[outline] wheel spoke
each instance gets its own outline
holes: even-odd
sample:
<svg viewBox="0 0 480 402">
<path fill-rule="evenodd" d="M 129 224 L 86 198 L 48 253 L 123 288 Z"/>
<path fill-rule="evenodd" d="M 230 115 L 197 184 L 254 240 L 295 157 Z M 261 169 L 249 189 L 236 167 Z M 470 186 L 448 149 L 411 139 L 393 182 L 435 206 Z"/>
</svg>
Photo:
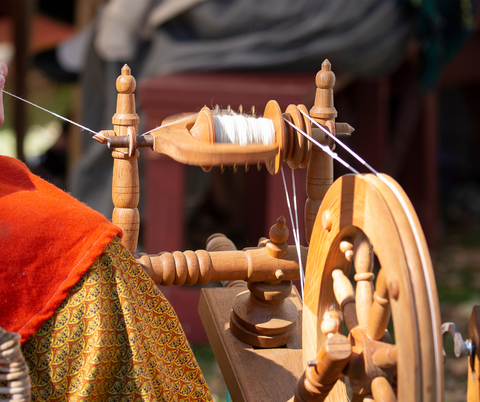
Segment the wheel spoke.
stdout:
<svg viewBox="0 0 480 402">
<path fill-rule="evenodd" d="M 344 319 L 348 329 L 350 330 L 357 326 L 358 323 L 355 306 L 355 299 L 353 286 L 347 276 L 339 269 L 335 269 L 332 273 L 333 281 L 333 285 L 335 297 L 342 310 L 344 315 Z"/>
<path fill-rule="evenodd" d="M 384 369 L 394 367 L 397 363 L 398 349 L 396 345 L 387 345 L 383 348 L 378 350 L 373 354 L 372 358 L 375 365 L 379 367 Z"/>
<path fill-rule="evenodd" d="M 388 292 L 386 280 L 383 268 L 379 272 L 376 283 L 376 290 L 373 297 L 373 303 L 369 314 L 367 328 L 367 333 L 371 340 L 379 340 L 384 336 L 390 317 L 390 306 L 388 298 Z"/>
<path fill-rule="evenodd" d="M 356 274 L 354 278 L 357 283 L 356 288 L 356 309 L 358 321 L 360 326 L 365 327 L 367 324 L 373 298 L 373 287 L 372 282 L 374 277 L 373 270 L 374 260 L 372 247 L 369 240 L 362 231 L 357 230 L 357 235 L 354 244 L 354 254 L 353 261 Z"/>
<path fill-rule="evenodd" d="M 438 303 L 427 248 L 409 200 L 401 192 L 399 197 L 377 177 L 366 175 L 344 176 L 332 186 L 324 198 L 318 213 L 320 218 L 313 229 L 306 272 L 306 282 L 314 284 L 305 289 L 304 326 L 304 345 L 308 357 L 317 355 L 326 340 L 326 336 L 319 332 L 322 318 L 325 312 L 339 305 L 343 312 L 346 324 L 350 330 L 349 339 L 352 346 L 352 354 L 344 372 L 355 395 L 354 402 L 363 401 L 372 390 L 372 380 L 382 376 L 391 384 L 384 390 L 379 384 L 375 389 L 376 395 L 384 391 L 390 399 L 385 399 L 377 395 L 368 397 L 376 401 L 401 399 L 410 402 L 442 402 L 443 371 L 437 369 L 440 349 L 437 344 L 439 328 L 431 323 L 438 322 Z M 368 306 L 371 302 L 365 325 L 365 318 L 359 295 L 362 285 L 357 286 L 348 280 L 350 265 L 355 264 L 357 282 L 371 282 L 361 274 L 372 276 L 371 263 L 377 259 L 382 268 L 375 276 L 374 289 L 364 305 Z M 366 247 L 367 262 L 355 261 L 355 252 L 360 260 L 360 246 L 362 233 L 367 237 L 375 253 L 374 257 L 370 256 L 370 248 Z M 396 346 L 390 346 L 387 327 L 391 319 L 394 324 Z M 376 364 L 372 358 L 378 350 Z M 385 364 L 394 366 L 382 369 Z"/>
<path fill-rule="evenodd" d="M 396 402 L 397 400 L 396 396 L 390 384 L 386 378 L 382 377 L 376 377 L 372 382 L 372 392 L 375 402 Z"/>
</svg>

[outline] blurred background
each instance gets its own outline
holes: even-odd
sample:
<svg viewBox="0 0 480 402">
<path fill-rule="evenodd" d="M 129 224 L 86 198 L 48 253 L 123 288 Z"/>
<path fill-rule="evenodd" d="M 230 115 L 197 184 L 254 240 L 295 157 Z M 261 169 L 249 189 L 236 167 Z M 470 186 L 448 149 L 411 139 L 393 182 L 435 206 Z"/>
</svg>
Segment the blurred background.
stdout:
<svg viewBox="0 0 480 402">
<path fill-rule="evenodd" d="M 94 130 L 111 129 L 111 118 L 115 112 L 115 81 L 124 63 L 128 63 L 137 79 L 136 103 L 143 132 L 160 125 L 163 119 L 175 113 L 198 111 L 203 105 L 250 109 L 253 104 L 260 115 L 269 99 L 276 99 L 284 110 L 290 103 L 313 106 L 316 73 L 325 57 L 329 59 L 336 75 L 335 102 L 339 121 L 350 123 L 357 131 L 345 142 L 376 169 L 392 175 L 404 188 L 415 206 L 431 249 L 442 311 L 442 321 L 455 321 L 465 335 L 473 304 L 480 304 L 480 112 L 480 46 L 478 1 L 370 0 L 355 2 L 348 0 L 255 1 L 251 0 L 135 0 L 0 0 L 0 57 L 10 66 L 6 90 Z M 222 231 L 241 248 L 254 245 L 282 213 L 288 215 L 281 179 L 257 168 L 204 172 L 199 168 L 184 166 L 145 149 L 140 159 L 142 195 L 140 209 L 142 217 L 140 247 L 148 253 L 204 248 L 207 236 Z M 23 159 L 34 172 L 111 218 L 111 158 L 107 148 L 91 140 L 88 133 L 53 116 L 5 95 L 6 122 L 0 129 L 0 153 Z M 162 289 L 175 307 L 217 401 L 225 399 L 225 389 L 196 312 L 199 290 L 195 288 Z M 467 373 L 466 359 L 447 358 L 447 401 L 465 400 Z M 305 169 L 295 173 L 301 206 L 304 202 Z M 366 170 L 339 150 L 340 155 L 362 172 Z M 348 173 L 336 164 L 336 177 Z"/>
</svg>

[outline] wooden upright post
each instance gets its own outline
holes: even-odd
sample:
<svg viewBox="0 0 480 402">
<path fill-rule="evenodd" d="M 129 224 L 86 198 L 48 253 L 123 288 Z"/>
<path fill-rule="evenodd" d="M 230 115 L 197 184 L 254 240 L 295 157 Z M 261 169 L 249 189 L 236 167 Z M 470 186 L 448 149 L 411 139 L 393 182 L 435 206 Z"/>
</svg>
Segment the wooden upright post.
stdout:
<svg viewBox="0 0 480 402">
<path fill-rule="evenodd" d="M 127 249 L 133 254 L 136 252 L 138 238 L 140 219 L 139 212 L 137 208 L 139 200 L 139 187 L 138 164 L 137 159 L 140 151 L 136 150 L 133 155 L 129 155 L 128 149 L 121 148 L 113 151 L 112 154 L 114 160 L 112 190 L 112 198 L 115 207 L 113 211 L 112 222 L 122 228 L 124 232 L 122 242 Z M 116 113 L 112 119 L 115 135 L 118 136 L 136 135 L 138 130 L 139 117 L 136 113 L 135 100 L 134 92 L 136 87 L 136 82 L 127 64 L 121 69 L 121 75 L 117 78 L 116 87 L 118 92 Z"/>
<path fill-rule="evenodd" d="M 307 198 L 305 206 L 305 221 L 306 241 L 309 243 L 316 217 L 322 200 L 333 182 L 333 159 L 317 147 L 313 147 L 307 168 L 306 191 Z M 331 69 L 331 63 L 326 59 L 322 64 L 321 70 L 317 73 L 316 80 L 317 87 L 314 105 L 310 111 L 310 116 L 324 126 L 328 127 L 333 134 L 335 134 L 335 127 L 334 123 L 337 116 L 337 112 L 334 106 L 333 95 L 333 88 L 335 84 L 335 76 Z M 312 131 L 315 139 L 323 144 L 331 143 L 320 129 L 314 127 Z"/>
</svg>

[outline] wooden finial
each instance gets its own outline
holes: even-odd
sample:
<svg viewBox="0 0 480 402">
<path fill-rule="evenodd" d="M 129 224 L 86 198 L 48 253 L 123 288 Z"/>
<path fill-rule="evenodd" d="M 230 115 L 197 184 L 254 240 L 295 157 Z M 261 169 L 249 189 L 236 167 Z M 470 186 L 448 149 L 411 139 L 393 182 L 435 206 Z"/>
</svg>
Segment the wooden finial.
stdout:
<svg viewBox="0 0 480 402">
<path fill-rule="evenodd" d="M 127 65 L 129 64 L 126 64 L 122 67 L 121 71 L 121 75 L 131 75 L 131 70 L 129 66 Z"/>
<path fill-rule="evenodd" d="M 131 69 L 126 63 L 121 70 L 121 75 L 117 79 L 116 84 L 116 88 L 119 93 L 124 94 L 129 94 L 134 92 L 136 88 L 136 82 L 135 78 L 131 74 Z"/>
<path fill-rule="evenodd" d="M 280 258 L 284 257 L 288 250 L 288 246 L 286 242 L 289 236 L 289 230 L 286 225 L 286 221 L 283 215 L 277 219 L 276 224 L 272 226 L 269 233 L 270 241 L 266 243 L 267 250 L 270 255 L 275 258 Z"/>
<path fill-rule="evenodd" d="M 286 242 L 289 236 L 289 231 L 287 226 L 286 225 L 286 220 L 284 216 L 282 215 L 277 219 L 276 224 L 271 226 L 269 233 L 270 239 L 274 242 L 278 244 Z"/>
<path fill-rule="evenodd" d="M 322 64 L 322 69 L 316 74 L 316 85 L 317 87 L 314 105 L 310 111 L 311 118 L 312 117 L 324 120 L 334 120 L 337 116 L 337 112 L 334 106 L 333 95 L 333 90 L 336 80 L 335 75 L 331 70 L 331 65 L 327 58 Z"/>
<path fill-rule="evenodd" d="M 318 88 L 325 89 L 333 89 L 335 84 L 336 80 L 335 74 L 331 70 L 331 65 L 327 58 L 322 64 L 321 70 L 317 73 L 316 78 L 316 84 Z"/>
</svg>

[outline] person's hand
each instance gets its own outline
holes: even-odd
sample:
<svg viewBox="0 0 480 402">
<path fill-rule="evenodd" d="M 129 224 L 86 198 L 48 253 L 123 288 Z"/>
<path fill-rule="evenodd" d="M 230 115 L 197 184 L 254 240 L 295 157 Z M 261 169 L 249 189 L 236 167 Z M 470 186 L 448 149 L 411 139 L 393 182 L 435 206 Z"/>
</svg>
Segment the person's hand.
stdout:
<svg viewBox="0 0 480 402">
<path fill-rule="evenodd" d="M 4 87 L 5 81 L 5 79 L 8 74 L 8 68 L 5 62 L 4 62 L 0 60 L 0 125 L 2 125 L 4 121 L 4 116 L 3 97 L 3 93 L 2 91 Z"/>
</svg>

